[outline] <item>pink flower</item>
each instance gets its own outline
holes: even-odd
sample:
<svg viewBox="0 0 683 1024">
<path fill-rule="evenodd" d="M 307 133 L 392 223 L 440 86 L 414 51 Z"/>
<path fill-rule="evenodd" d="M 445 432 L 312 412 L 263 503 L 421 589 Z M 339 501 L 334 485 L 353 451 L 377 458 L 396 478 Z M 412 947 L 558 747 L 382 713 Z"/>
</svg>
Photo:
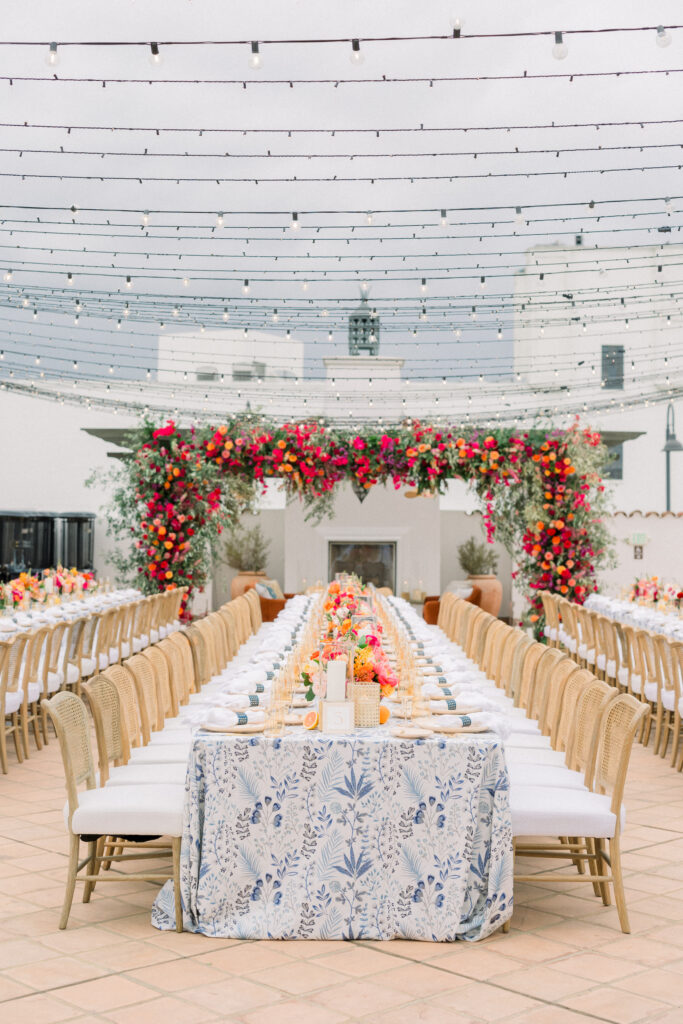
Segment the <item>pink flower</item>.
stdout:
<svg viewBox="0 0 683 1024">
<path fill-rule="evenodd" d="M 360 437 L 357 436 L 352 443 L 352 447 L 357 450 L 363 450 L 366 446 L 364 440 Z"/>
</svg>

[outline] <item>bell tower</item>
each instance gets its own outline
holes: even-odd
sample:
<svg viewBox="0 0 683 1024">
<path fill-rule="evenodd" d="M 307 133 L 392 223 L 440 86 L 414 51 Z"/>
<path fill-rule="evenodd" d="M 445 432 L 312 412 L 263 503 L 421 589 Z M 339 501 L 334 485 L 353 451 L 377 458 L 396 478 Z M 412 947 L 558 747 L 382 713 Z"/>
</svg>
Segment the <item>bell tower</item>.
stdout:
<svg viewBox="0 0 683 1024">
<path fill-rule="evenodd" d="M 368 306 L 367 287 L 361 286 L 361 303 L 349 317 L 348 338 L 349 356 L 357 356 L 363 353 L 376 357 L 379 353 L 380 321 L 375 311 Z"/>
</svg>

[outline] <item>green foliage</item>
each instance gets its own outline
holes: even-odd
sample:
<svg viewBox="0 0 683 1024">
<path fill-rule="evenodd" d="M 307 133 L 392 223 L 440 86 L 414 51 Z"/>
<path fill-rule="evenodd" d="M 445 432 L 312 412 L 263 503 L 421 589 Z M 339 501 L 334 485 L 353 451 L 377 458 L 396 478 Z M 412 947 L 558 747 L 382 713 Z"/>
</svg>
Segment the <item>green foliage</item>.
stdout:
<svg viewBox="0 0 683 1024">
<path fill-rule="evenodd" d="M 477 541 L 475 537 L 471 537 L 457 548 L 460 567 L 468 575 L 482 575 L 493 574 L 497 571 L 498 558 L 492 546 L 484 542 Z"/>
<path fill-rule="evenodd" d="M 246 529 L 242 527 L 234 527 L 223 544 L 223 550 L 228 564 L 240 572 L 258 572 L 264 570 L 267 560 L 270 542 L 266 540 L 258 523 L 251 529 Z"/>
</svg>

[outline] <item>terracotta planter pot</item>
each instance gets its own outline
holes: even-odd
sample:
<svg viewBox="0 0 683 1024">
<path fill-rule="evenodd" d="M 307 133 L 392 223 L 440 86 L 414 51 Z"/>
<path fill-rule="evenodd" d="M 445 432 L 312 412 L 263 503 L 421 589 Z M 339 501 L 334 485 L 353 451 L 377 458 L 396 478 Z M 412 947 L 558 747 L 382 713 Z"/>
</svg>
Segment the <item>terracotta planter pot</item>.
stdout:
<svg viewBox="0 0 683 1024">
<path fill-rule="evenodd" d="M 481 597 L 478 603 L 481 608 L 492 615 L 498 617 L 502 603 L 503 589 L 502 584 L 496 576 L 491 574 L 484 575 L 469 575 L 467 578 L 481 590 Z"/>
<path fill-rule="evenodd" d="M 231 581 L 231 598 L 233 600 L 255 586 L 255 584 L 266 577 L 265 571 L 251 572 L 245 571 L 237 574 Z"/>
</svg>

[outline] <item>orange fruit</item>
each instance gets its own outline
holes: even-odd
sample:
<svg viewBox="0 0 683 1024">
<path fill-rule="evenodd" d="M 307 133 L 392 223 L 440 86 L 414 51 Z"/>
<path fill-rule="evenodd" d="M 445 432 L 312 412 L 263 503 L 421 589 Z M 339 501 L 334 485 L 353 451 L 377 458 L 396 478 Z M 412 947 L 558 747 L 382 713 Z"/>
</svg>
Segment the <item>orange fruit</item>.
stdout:
<svg viewBox="0 0 683 1024">
<path fill-rule="evenodd" d="M 303 725 L 306 729 L 311 730 L 315 729 L 318 724 L 318 711 L 312 710 L 307 712 L 303 719 Z"/>
<path fill-rule="evenodd" d="M 385 724 L 389 719 L 391 715 L 390 710 L 385 704 L 380 705 L 379 716 L 380 724 Z"/>
</svg>

